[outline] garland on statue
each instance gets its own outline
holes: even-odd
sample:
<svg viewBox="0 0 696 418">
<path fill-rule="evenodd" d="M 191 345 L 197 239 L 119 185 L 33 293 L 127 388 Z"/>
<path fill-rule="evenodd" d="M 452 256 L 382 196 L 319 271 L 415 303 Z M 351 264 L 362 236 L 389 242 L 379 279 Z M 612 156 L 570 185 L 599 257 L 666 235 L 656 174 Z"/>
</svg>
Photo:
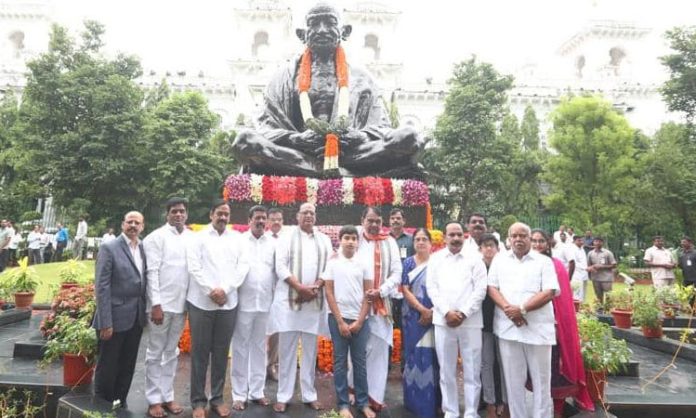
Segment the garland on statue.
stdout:
<svg viewBox="0 0 696 418">
<path fill-rule="evenodd" d="M 316 132 L 324 135 L 325 139 L 324 161 L 323 170 L 338 170 L 339 166 L 340 143 L 338 131 L 343 127 L 347 126 L 349 107 L 348 74 L 348 68 L 343 48 L 340 44 L 336 47 L 335 58 L 336 73 L 338 85 L 338 104 L 337 115 L 338 127 L 323 128 L 320 123 L 316 121 L 313 114 L 311 101 L 308 93 L 311 86 L 311 60 L 312 54 L 310 48 L 306 48 L 300 62 L 300 70 L 298 78 L 298 85 L 301 114 L 306 125 Z"/>
</svg>

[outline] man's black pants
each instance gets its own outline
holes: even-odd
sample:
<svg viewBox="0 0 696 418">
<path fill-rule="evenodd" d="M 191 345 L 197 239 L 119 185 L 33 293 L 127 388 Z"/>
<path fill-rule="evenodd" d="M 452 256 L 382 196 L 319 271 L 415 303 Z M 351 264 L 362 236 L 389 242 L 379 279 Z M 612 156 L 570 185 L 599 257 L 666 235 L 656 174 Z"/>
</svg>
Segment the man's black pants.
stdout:
<svg viewBox="0 0 696 418">
<path fill-rule="evenodd" d="M 130 330 L 119 332 L 114 332 L 110 341 L 99 340 L 99 352 L 95 374 L 94 390 L 95 395 L 110 402 L 120 400 L 122 405 L 125 405 L 132 380 L 136 363 L 140 341 L 143 329 L 137 321 Z"/>
</svg>

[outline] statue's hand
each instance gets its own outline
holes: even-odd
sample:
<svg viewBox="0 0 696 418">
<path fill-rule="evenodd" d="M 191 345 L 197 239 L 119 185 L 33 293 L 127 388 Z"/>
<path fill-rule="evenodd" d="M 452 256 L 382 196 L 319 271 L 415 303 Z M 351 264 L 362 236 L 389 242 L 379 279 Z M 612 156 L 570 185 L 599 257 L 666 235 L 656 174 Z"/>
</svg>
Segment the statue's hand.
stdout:
<svg viewBox="0 0 696 418">
<path fill-rule="evenodd" d="M 318 147 L 323 146 L 324 141 L 323 137 L 311 130 L 307 130 L 303 132 L 291 135 L 291 139 L 294 146 L 298 149 L 307 153 L 310 153 L 318 148 Z"/>
<path fill-rule="evenodd" d="M 368 135 L 364 132 L 356 130 L 351 130 L 340 136 L 340 141 L 341 151 L 349 154 L 353 153 L 358 150 L 359 147 L 369 141 Z"/>
<path fill-rule="evenodd" d="M 321 119 L 311 118 L 306 121 L 305 124 L 308 129 L 323 137 L 332 129 L 329 123 Z"/>
<path fill-rule="evenodd" d="M 341 135 L 348 131 L 349 121 L 346 116 L 341 116 L 337 118 L 337 119 L 332 125 L 331 127 L 332 131 L 340 133 Z"/>
</svg>

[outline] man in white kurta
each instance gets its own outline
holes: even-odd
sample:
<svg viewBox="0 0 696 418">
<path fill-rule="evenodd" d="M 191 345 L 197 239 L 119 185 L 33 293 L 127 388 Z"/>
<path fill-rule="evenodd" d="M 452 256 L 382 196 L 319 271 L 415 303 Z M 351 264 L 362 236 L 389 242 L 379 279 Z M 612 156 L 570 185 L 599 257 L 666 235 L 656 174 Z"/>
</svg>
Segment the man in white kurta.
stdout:
<svg viewBox="0 0 696 418">
<path fill-rule="evenodd" d="M 267 366 L 266 377 L 278 382 L 278 364 L 279 360 L 278 353 L 278 334 L 277 333 L 268 336 L 267 361 Z M 283 226 L 284 222 L 282 209 L 275 207 L 268 210 L 267 220 L 266 229 L 267 227 L 266 235 L 276 240 L 280 238 L 283 232 Z"/>
<path fill-rule="evenodd" d="M 442 395 L 442 409 L 446 418 L 459 418 L 459 405 L 457 379 L 457 358 L 460 353 L 463 363 L 463 371 L 465 418 L 478 418 L 478 407 L 481 389 L 480 375 L 483 319 L 481 309 L 481 305 L 485 297 L 487 288 L 486 277 L 486 267 L 479 252 L 475 257 L 463 252 L 463 226 L 457 222 L 450 222 L 445 227 L 445 240 L 447 247 L 434 254 L 430 259 L 428 277 L 426 284 L 428 294 L 433 303 L 433 317 L 435 344 L 438 360 L 442 366 L 440 370 L 440 384 Z"/>
<path fill-rule="evenodd" d="M 266 372 L 266 333 L 268 314 L 273 298 L 273 291 L 275 284 L 274 255 L 275 256 L 276 239 L 265 233 L 267 211 L 264 206 L 254 206 L 249 209 L 249 230 L 242 234 L 242 246 L 245 252 L 245 257 L 250 267 L 248 275 L 239 290 L 239 302 L 235 330 L 232 340 L 232 358 L 231 377 L 233 404 L 232 408 L 239 411 L 245 409 L 247 400 L 265 406 L 271 403 L 264 393 Z"/>
<path fill-rule="evenodd" d="M 588 263 L 587 256 L 583 247 L 584 243 L 584 237 L 580 235 L 574 237 L 573 245 L 576 249 L 575 254 L 575 268 L 571 280 L 574 288 L 573 293 L 574 299 L 584 302 L 586 287 L 589 280 L 589 275 L 587 271 Z"/>
<path fill-rule="evenodd" d="M 293 395 L 297 369 L 297 348 L 300 341 L 302 346 L 302 357 L 300 367 L 300 384 L 303 402 L 316 411 L 321 408 L 314 385 L 318 335 L 328 335 L 327 313 L 324 303 L 322 274 L 328 258 L 333 254 L 330 238 L 314 227 L 316 219 L 316 210 L 314 204 L 306 203 L 301 205 L 297 215 L 298 226 L 290 228 L 281 238 L 276 249 L 276 273 L 278 280 L 269 317 L 268 334 L 279 333 L 279 377 L 277 399 L 273 409 L 277 412 L 284 412 Z"/>
<path fill-rule="evenodd" d="M 494 320 L 494 332 L 498 337 L 511 418 L 526 418 L 525 385 L 529 373 L 534 390 L 533 418 L 548 418 L 553 416 L 553 404 L 551 396 L 551 349 L 556 342 L 553 306 L 549 302 L 560 291 L 553 263 L 550 257 L 531 251 L 531 229 L 524 223 L 515 223 L 510 228 L 508 234 L 512 241 L 512 251 L 495 257 L 490 267 L 488 278 L 488 293 L 496 304 Z"/>
<path fill-rule="evenodd" d="M 227 373 L 229 349 L 235 325 L 238 301 L 238 289 L 242 284 L 248 272 L 248 265 L 243 258 L 240 234 L 227 228 L 230 216 L 230 209 L 226 201 L 219 199 L 213 202 L 210 212 L 211 224 L 194 235 L 187 250 L 187 263 L 190 279 L 187 297 L 191 337 L 191 403 L 193 410 L 192 418 L 205 418 L 205 407 L 210 403 L 210 409 L 222 418 L 230 415 L 230 409 L 223 402 L 223 391 Z M 205 394 L 207 370 L 210 363 L 210 398 Z"/>
<path fill-rule="evenodd" d="M 467 229 L 469 236 L 464 241 L 462 250 L 465 256 L 481 257 L 479 249 L 479 238 L 485 233 L 487 229 L 486 219 L 484 215 L 480 213 L 472 213 L 469 217 L 467 223 Z"/>
<path fill-rule="evenodd" d="M 393 326 L 389 304 L 389 298 L 398 291 L 398 286 L 401 282 L 402 266 L 398 245 L 392 237 L 386 234 L 381 234 L 382 228 L 382 219 L 380 210 L 375 207 L 367 207 L 364 211 L 362 216 L 357 256 L 360 261 L 372 275 L 374 289 L 367 294 L 373 299 L 371 315 L 368 319 L 370 330 L 366 351 L 368 390 L 373 409 L 379 410 L 383 408 L 389 364 L 389 348 L 393 342 Z"/>
<path fill-rule="evenodd" d="M 178 347 L 179 338 L 184 327 L 186 297 L 189 281 L 186 260 L 187 241 L 191 238 L 192 232 L 185 228 L 187 217 L 187 200 L 182 198 L 171 198 L 166 205 L 166 224 L 152 232 L 144 239 L 143 244 L 147 261 L 147 309 L 150 319 L 148 326 L 148 336 L 145 365 L 145 375 L 146 383 L 145 394 L 149 404 L 148 415 L 155 418 L 166 416 L 166 411 L 177 414 L 184 410 L 174 399 L 173 385 L 179 352 Z"/>
<path fill-rule="evenodd" d="M 650 267 L 652 280 L 655 287 L 670 286 L 674 284 L 675 278 L 674 268 L 678 264 L 671 251 L 664 247 L 664 239 L 660 236 L 653 237 L 653 246 L 649 248 L 645 251 L 644 258 L 646 265 Z"/>
</svg>

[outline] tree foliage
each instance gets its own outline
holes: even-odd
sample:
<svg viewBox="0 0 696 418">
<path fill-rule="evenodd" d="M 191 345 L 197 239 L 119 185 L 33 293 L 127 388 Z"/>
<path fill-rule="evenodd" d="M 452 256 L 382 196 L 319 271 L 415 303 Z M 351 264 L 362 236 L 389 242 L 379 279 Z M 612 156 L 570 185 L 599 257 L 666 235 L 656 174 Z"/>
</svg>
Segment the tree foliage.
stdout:
<svg viewBox="0 0 696 418">
<path fill-rule="evenodd" d="M 662 87 L 662 93 L 670 111 L 684 112 L 691 123 L 696 113 L 696 27 L 678 27 L 666 32 L 666 37 L 675 53 L 661 57 L 662 63 L 669 69 L 670 77 Z"/>
<path fill-rule="evenodd" d="M 531 105 L 527 105 L 525 109 L 523 118 L 520 129 L 522 138 L 522 143 L 525 150 L 535 150 L 539 149 L 540 136 L 539 135 L 540 128 L 538 119 L 536 113 Z"/>
<path fill-rule="evenodd" d="M 630 224 L 632 193 L 636 185 L 636 150 L 634 144 L 634 131 L 623 116 L 615 111 L 610 103 L 598 97 L 585 96 L 565 99 L 552 114 L 553 127 L 550 136 L 550 144 L 557 154 L 550 155 L 545 167 L 544 179 L 550 185 L 550 192 L 545 201 L 549 208 L 563 214 L 574 225 L 591 225 L 606 232 L 623 225 Z"/>
<path fill-rule="evenodd" d="M 443 213 L 459 213 L 459 219 L 474 210 L 487 210 L 497 206 L 496 191 L 500 189 L 506 178 L 506 171 L 512 152 L 511 141 L 502 140 L 497 133 L 496 125 L 506 112 L 507 91 L 512 87 L 512 77 L 499 74 L 490 64 L 477 62 L 474 57 L 455 66 L 443 114 L 438 118 L 434 134 L 435 145 L 426 150 L 424 164 L 432 176 L 434 209 L 444 217 Z"/>
</svg>

